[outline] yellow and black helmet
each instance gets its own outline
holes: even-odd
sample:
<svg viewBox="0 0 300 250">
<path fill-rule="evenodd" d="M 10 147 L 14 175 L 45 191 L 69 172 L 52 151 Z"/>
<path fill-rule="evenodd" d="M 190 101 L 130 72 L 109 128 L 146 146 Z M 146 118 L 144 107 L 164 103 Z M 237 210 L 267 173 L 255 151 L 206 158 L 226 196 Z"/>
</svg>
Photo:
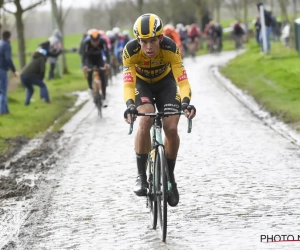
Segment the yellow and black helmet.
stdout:
<svg viewBox="0 0 300 250">
<path fill-rule="evenodd" d="M 154 14 L 149 13 L 141 16 L 137 19 L 135 23 L 133 28 L 133 32 L 136 38 L 142 38 L 144 39 L 161 35 L 163 32 L 163 25 L 162 21 L 158 16 Z"/>
</svg>

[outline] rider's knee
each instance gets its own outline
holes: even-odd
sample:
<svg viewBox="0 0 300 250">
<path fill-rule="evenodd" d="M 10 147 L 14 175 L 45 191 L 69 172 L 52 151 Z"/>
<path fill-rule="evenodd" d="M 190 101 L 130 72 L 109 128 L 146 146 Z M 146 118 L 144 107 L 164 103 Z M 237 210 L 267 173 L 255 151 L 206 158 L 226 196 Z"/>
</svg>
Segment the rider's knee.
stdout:
<svg viewBox="0 0 300 250">
<path fill-rule="evenodd" d="M 150 130 L 153 122 L 153 118 L 147 117 L 141 117 L 140 120 L 139 125 L 139 129 L 140 133 L 149 133 Z"/>
<path fill-rule="evenodd" d="M 165 137 L 170 140 L 177 138 L 178 132 L 177 126 L 174 125 L 165 127 L 164 128 Z"/>
</svg>

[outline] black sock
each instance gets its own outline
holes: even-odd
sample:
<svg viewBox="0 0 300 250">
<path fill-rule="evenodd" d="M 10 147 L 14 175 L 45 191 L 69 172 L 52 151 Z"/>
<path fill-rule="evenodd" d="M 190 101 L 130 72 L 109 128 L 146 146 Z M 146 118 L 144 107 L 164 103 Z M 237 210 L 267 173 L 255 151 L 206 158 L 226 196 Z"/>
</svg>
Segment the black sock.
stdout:
<svg viewBox="0 0 300 250">
<path fill-rule="evenodd" d="M 173 182 L 175 181 L 174 172 L 176 161 L 176 159 L 168 159 L 167 157 L 168 170 L 169 168 L 170 181 Z"/>
<path fill-rule="evenodd" d="M 148 158 L 148 154 L 142 154 L 136 153 L 137 164 L 138 174 L 139 175 L 146 175 L 146 166 Z"/>
</svg>

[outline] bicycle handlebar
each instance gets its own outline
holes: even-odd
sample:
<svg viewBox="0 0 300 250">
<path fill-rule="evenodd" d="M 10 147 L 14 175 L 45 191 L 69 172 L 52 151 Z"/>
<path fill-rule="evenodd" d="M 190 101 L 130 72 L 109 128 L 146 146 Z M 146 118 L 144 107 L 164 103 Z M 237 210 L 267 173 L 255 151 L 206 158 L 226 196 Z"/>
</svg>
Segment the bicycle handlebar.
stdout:
<svg viewBox="0 0 300 250">
<path fill-rule="evenodd" d="M 184 115 L 184 112 L 180 111 L 178 112 L 166 112 L 148 113 L 138 113 L 137 116 L 147 116 L 153 118 L 157 117 L 164 118 L 162 117 L 167 117 L 175 115 Z M 130 135 L 131 134 L 133 130 L 134 118 L 135 115 L 133 114 L 131 114 L 131 122 L 129 126 L 129 130 L 128 134 Z M 187 133 L 191 133 L 192 127 L 192 119 L 188 118 L 187 117 L 188 123 L 188 128 Z"/>
</svg>

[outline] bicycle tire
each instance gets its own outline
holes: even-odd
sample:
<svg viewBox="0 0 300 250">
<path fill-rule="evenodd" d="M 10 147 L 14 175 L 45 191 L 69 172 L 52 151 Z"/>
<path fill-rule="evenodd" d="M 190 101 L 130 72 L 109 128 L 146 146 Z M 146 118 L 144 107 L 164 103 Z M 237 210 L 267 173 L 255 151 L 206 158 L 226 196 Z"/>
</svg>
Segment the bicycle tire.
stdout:
<svg viewBox="0 0 300 250">
<path fill-rule="evenodd" d="M 159 145 L 156 159 L 155 172 L 155 180 L 156 192 L 160 192 L 162 194 L 158 196 L 157 203 L 158 219 L 161 236 L 161 239 L 164 243 L 166 239 L 167 229 L 167 201 L 168 197 L 167 192 L 167 183 L 166 179 L 167 179 L 165 170 L 167 166 L 166 158 L 165 156 L 164 149 L 161 145 L 160 147 Z"/>
<path fill-rule="evenodd" d="M 147 169 L 148 167 L 148 188 L 149 192 L 148 193 L 150 216 L 150 222 L 152 229 L 156 229 L 157 225 L 157 202 L 154 195 L 155 191 L 154 178 L 154 169 L 153 164 L 150 158 L 151 158 L 151 155 L 149 154 L 148 164 Z"/>
<path fill-rule="evenodd" d="M 99 92 L 97 92 L 96 97 L 96 106 L 98 111 L 98 115 L 101 119 L 102 117 L 102 97 Z"/>
</svg>

